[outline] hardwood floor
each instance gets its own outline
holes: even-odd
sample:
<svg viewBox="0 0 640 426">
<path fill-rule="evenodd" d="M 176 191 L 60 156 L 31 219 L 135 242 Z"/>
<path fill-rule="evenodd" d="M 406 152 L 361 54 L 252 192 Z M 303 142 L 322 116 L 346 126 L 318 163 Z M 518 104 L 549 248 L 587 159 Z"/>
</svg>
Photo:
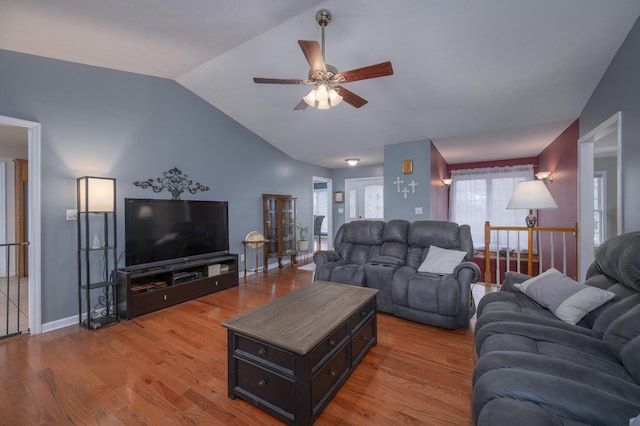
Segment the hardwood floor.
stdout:
<svg viewBox="0 0 640 426">
<path fill-rule="evenodd" d="M 312 279 L 312 272 L 287 267 L 270 272 L 267 276 L 241 278 L 240 286 L 92 332 L 74 326 L 35 336 L 19 335 L 0 342 L 0 424 L 22 425 L 35 424 L 178 424 L 257 425 L 280 424 L 277 420 L 242 400 L 232 400 L 227 397 L 227 371 L 226 330 L 220 324 L 225 320 L 307 285 Z M 378 343 L 363 360 L 318 419 L 315 425 L 370 425 L 374 424 L 433 425 L 472 425 L 470 409 L 471 375 L 475 360 L 471 330 L 449 331 L 415 323 L 384 314 L 378 314 Z M 482 284 L 474 286 L 476 301 L 486 291 Z"/>
</svg>

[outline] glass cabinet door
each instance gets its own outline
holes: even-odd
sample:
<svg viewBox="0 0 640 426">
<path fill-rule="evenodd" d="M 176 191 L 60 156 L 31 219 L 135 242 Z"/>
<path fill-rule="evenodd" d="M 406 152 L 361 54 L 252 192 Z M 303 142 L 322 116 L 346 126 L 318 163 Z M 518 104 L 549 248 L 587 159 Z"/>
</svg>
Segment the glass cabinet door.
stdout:
<svg viewBox="0 0 640 426">
<path fill-rule="evenodd" d="M 295 253 L 296 249 L 296 234 L 295 211 L 295 201 L 292 199 L 283 199 L 281 200 L 282 240 L 282 254 L 286 255 Z"/>
<path fill-rule="evenodd" d="M 273 198 L 264 200 L 264 233 L 266 241 L 264 250 L 269 256 L 277 255 L 278 251 L 278 211 L 277 200 Z"/>
</svg>

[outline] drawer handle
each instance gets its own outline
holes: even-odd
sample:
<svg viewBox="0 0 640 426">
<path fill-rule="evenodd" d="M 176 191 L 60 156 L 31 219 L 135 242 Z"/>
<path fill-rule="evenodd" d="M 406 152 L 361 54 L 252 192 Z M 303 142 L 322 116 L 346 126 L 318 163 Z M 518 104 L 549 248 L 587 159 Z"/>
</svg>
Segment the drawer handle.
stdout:
<svg viewBox="0 0 640 426">
<path fill-rule="evenodd" d="M 330 370 L 329 373 L 330 376 L 333 377 L 336 375 L 336 371 L 334 370 Z"/>
<path fill-rule="evenodd" d="M 267 385 L 267 384 L 266 380 L 263 379 L 258 382 L 258 387 L 263 388 Z"/>
<path fill-rule="evenodd" d="M 259 356 L 264 357 L 266 354 L 266 350 L 265 348 L 261 348 L 260 350 L 259 348 L 258 354 Z"/>
<path fill-rule="evenodd" d="M 365 310 L 361 311 L 361 316 L 363 317 L 367 315 L 367 311 L 363 311 Z"/>
<path fill-rule="evenodd" d="M 333 347 L 335 346 L 337 342 L 333 339 L 332 338 L 329 342 L 329 345 Z"/>
</svg>

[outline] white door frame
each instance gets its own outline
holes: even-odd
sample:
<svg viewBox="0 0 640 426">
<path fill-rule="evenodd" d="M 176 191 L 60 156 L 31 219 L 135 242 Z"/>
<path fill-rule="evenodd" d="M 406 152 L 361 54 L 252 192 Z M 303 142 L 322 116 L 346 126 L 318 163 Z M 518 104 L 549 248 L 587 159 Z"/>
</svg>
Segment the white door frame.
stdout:
<svg viewBox="0 0 640 426">
<path fill-rule="evenodd" d="M 593 208 L 594 200 L 593 195 L 594 187 L 593 183 L 594 173 L 594 143 L 613 132 L 617 131 L 617 222 L 617 235 L 623 232 L 622 166 L 622 112 L 619 111 L 594 129 L 578 139 L 578 221 L 579 225 L 578 238 L 578 280 L 584 280 L 588 268 L 594 259 L 593 229 L 594 225 Z"/>
<path fill-rule="evenodd" d="M 324 177 L 316 176 L 312 176 L 312 191 L 314 190 L 313 185 L 316 182 L 325 182 L 327 185 L 327 215 L 326 219 L 327 227 L 327 247 L 330 249 L 333 245 L 333 204 L 332 200 L 333 188 L 333 184 L 332 179 Z M 311 223 L 314 224 L 313 217 L 313 210 Z M 311 245 L 314 249 L 310 251 L 315 251 L 315 245 Z M 313 234 L 313 225 L 311 228 Z"/>
<path fill-rule="evenodd" d="M 29 173 L 28 196 L 29 209 L 28 216 L 29 240 L 30 244 L 28 264 L 29 288 L 29 329 L 31 334 L 38 334 L 42 332 L 41 309 L 41 193 L 41 124 L 36 122 L 28 121 L 0 115 L 0 124 L 16 126 L 26 128 L 28 132 L 28 163 Z"/>
</svg>

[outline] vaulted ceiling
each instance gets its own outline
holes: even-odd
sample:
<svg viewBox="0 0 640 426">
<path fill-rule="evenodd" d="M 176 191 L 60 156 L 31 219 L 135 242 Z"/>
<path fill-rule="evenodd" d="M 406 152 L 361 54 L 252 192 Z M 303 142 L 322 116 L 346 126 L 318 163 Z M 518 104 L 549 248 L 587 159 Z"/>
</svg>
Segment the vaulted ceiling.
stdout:
<svg viewBox="0 0 640 426">
<path fill-rule="evenodd" d="M 431 139 L 449 163 L 535 156 L 577 118 L 640 13 L 640 0 L 327 0 L 245 0 L 238 2 L 219 0 L 55 0 L 0 0 L 0 48 L 80 63 L 173 79 L 295 159 L 331 168 L 345 167 L 344 158 L 358 157 L 364 165 L 382 163 L 384 145 Z M 395 75 L 350 83 L 347 88 L 370 102 L 358 110 L 344 102 L 329 110 L 292 110 L 310 87 L 295 85 L 257 85 L 252 77 L 307 78 L 308 65 L 296 40 L 321 40 L 321 32 L 314 15 L 321 7 L 331 10 L 334 20 L 326 29 L 326 62 L 344 71 L 389 60 L 393 65 Z"/>
</svg>

